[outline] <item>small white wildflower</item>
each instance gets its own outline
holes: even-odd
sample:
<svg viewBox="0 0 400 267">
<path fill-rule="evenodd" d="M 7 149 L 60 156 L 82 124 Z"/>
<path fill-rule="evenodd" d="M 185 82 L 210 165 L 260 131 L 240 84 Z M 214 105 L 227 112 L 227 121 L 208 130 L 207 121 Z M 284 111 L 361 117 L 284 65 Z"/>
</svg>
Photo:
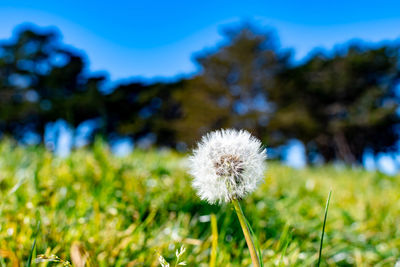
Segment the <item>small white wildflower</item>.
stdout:
<svg viewBox="0 0 400 267">
<path fill-rule="evenodd" d="M 170 265 L 165 259 L 162 255 L 159 255 L 159 262 L 162 267 L 170 267 Z"/>
<path fill-rule="evenodd" d="M 190 158 L 190 173 L 194 176 L 193 185 L 201 199 L 206 200 L 212 204 L 216 202 L 229 202 L 233 199 L 241 199 L 256 189 L 257 185 L 262 181 L 265 169 L 266 150 L 262 148 L 261 142 L 244 129 L 239 131 L 232 129 L 213 131 L 204 136 Z"/>
<path fill-rule="evenodd" d="M 181 255 L 182 257 L 182 255 L 186 250 L 186 249 L 183 244 L 180 249 L 181 250 L 176 250 L 176 256 L 178 259 Z"/>
</svg>

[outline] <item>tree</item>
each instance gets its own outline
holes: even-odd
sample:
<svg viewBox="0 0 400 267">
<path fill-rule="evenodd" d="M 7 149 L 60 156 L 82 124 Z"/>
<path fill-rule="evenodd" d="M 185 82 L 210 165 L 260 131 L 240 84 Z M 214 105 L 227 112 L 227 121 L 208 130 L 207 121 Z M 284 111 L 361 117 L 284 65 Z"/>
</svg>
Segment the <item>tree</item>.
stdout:
<svg viewBox="0 0 400 267">
<path fill-rule="evenodd" d="M 392 150 L 399 137 L 396 128 L 399 122 L 397 112 L 399 105 L 399 100 L 396 96 L 396 88 L 399 83 L 399 48 L 394 46 L 384 46 L 377 48 L 369 47 L 362 44 L 352 44 L 346 49 L 338 50 L 330 57 L 322 53 L 316 54 L 302 65 L 288 69 L 279 76 L 279 85 L 269 92 L 269 100 L 275 103 L 277 109 L 268 126 L 270 132 L 280 139 L 296 138 L 304 142 L 310 155 L 320 152 L 326 161 L 338 159 L 348 163 L 361 162 L 364 151 L 367 147 L 375 152 Z"/>
<path fill-rule="evenodd" d="M 325 53 L 316 53 L 299 65 L 291 65 L 290 53 L 279 48 L 275 35 L 270 31 L 260 30 L 248 23 L 238 27 L 224 30 L 225 40 L 219 47 L 196 54 L 196 61 L 200 69 L 197 75 L 170 83 L 154 83 L 132 82 L 117 85 L 106 93 L 99 90 L 106 79 L 103 75 L 93 75 L 88 72 L 85 57 L 80 53 L 62 44 L 55 30 L 44 30 L 29 26 L 20 28 L 13 40 L 0 43 L 0 132 L 11 134 L 20 139 L 28 130 L 43 135 L 46 123 L 63 118 L 74 127 L 87 120 L 100 118 L 103 126 L 101 130 L 104 136 L 116 134 L 139 139 L 150 134 L 156 137 L 156 145 L 175 146 L 181 142 L 191 145 L 207 132 L 215 129 L 232 127 L 248 129 L 272 148 L 286 143 L 289 139 L 296 138 L 305 143 L 310 162 L 315 154 L 321 154 L 326 161 L 341 160 L 348 163 L 360 162 L 366 149 L 377 152 L 393 150 L 398 140 L 399 115 L 399 47 L 392 45 L 370 46 L 360 43 L 354 43 L 335 51 L 330 56 Z"/>
<path fill-rule="evenodd" d="M 28 131 L 43 135 L 47 123 L 62 119 L 66 120 L 71 126 L 76 127 L 82 122 L 92 119 L 101 119 L 101 126 L 99 130 L 105 137 L 115 134 L 129 136 L 136 139 L 151 133 L 158 135 L 157 144 L 162 145 L 176 145 L 173 131 L 168 124 L 170 120 L 178 116 L 179 104 L 173 100 L 171 92 L 178 87 L 180 82 L 175 84 L 165 83 L 146 84 L 139 82 L 135 82 L 117 85 L 107 93 L 103 93 L 100 89 L 106 78 L 102 75 L 93 75 L 88 72 L 84 56 L 72 49 L 67 47 L 60 42 L 58 33 L 52 29 L 42 29 L 30 26 L 23 26 L 18 30 L 14 40 L 0 45 L 0 132 L 11 134 L 17 138 L 21 138 Z"/>
<path fill-rule="evenodd" d="M 239 28 L 228 29 L 224 31 L 226 42 L 215 50 L 202 52 L 196 57 L 196 61 L 201 67 L 200 73 L 194 77 L 185 81 L 182 90 L 177 90 L 175 96 L 181 104 L 183 118 L 174 125 L 177 130 L 178 139 L 190 145 L 206 132 L 214 129 L 232 127 L 250 129 L 258 136 L 264 136 L 264 129 L 272 109 L 272 106 L 268 104 L 265 92 L 274 86 L 276 74 L 286 68 L 289 55 L 288 53 L 279 51 L 275 37 L 271 31 L 260 31 L 248 23 Z"/>
<path fill-rule="evenodd" d="M 129 136 L 135 139 L 139 139 L 151 133 L 156 136 L 156 144 L 161 145 L 174 146 L 176 142 L 173 128 L 171 128 L 170 122 L 180 117 L 179 110 L 179 103 L 172 98 L 172 92 L 180 87 L 180 82 L 176 83 L 158 83 L 147 85 L 142 83 L 132 82 L 133 83 L 122 84 L 116 87 L 110 94 L 106 95 L 104 100 L 105 106 L 104 120 L 107 133 L 114 133 L 125 136 Z"/>
<path fill-rule="evenodd" d="M 19 137 L 28 131 L 43 134 L 46 123 L 62 118 L 75 126 L 92 116 L 99 116 L 98 109 L 102 101 L 99 87 L 104 78 L 100 76 L 94 77 L 87 77 L 84 73 L 87 67 L 82 55 L 66 47 L 60 43 L 58 33 L 52 29 L 46 30 L 24 25 L 18 30 L 14 41 L 0 44 L 0 131 Z M 82 105 L 83 99 L 91 98 L 86 105 Z"/>
</svg>

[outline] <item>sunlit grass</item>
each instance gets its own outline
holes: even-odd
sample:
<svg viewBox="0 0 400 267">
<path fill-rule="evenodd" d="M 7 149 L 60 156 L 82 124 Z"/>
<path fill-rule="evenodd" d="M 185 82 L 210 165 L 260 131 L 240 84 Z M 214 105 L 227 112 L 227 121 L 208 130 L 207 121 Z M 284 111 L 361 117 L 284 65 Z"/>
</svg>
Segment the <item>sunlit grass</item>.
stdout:
<svg viewBox="0 0 400 267">
<path fill-rule="evenodd" d="M 208 266 L 215 251 L 215 266 L 248 266 L 251 262 L 239 223 L 231 206 L 212 206 L 199 200 L 190 184 L 190 178 L 185 170 L 186 161 L 183 155 L 169 151 L 134 151 L 129 157 L 119 158 L 112 155 L 104 143 L 98 141 L 92 149 L 82 149 L 74 152 L 66 159 L 58 158 L 41 148 L 21 148 L 8 141 L 3 141 L 0 146 L 0 266 L 10 266 L 17 257 L 21 267 L 26 263 L 30 254 L 38 221 L 40 225 L 36 240 L 36 254 L 55 255 L 64 261 L 72 262 L 83 255 L 95 266 L 159 266 L 158 252 L 169 262 L 175 262 L 177 249 L 184 245 L 186 250 L 181 259 L 191 266 Z M 356 169 L 337 168 L 332 166 L 296 170 L 270 161 L 265 183 L 241 204 L 259 242 L 265 266 L 277 265 L 286 266 L 309 266 L 317 263 L 326 197 L 330 189 L 334 192 L 330 203 L 324 238 L 323 254 L 321 266 L 349 266 L 356 265 L 393 266 L 400 258 L 400 177 L 389 177 L 382 174 Z M 211 227 L 212 214 L 216 215 L 217 225 Z"/>
</svg>

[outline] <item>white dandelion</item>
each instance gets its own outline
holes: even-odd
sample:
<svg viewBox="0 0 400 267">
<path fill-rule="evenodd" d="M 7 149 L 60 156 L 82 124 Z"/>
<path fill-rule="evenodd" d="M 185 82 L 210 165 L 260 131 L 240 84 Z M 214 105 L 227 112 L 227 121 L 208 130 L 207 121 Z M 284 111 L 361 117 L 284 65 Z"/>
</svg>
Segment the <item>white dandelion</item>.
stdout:
<svg viewBox="0 0 400 267">
<path fill-rule="evenodd" d="M 190 158 L 190 171 L 194 178 L 193 183 L 194 188 L 196 188 L 201 199 L 206 200 L 210 203 L 221 202 L 228 202 L 232 203 L 238 217 L 250 254 L 254 267 L 260 267 L 262 256 L 257 253 L 254 242 L 249 229 L 248 224 L 240 205 L 239 200 L 255 190 L 258 184 L 262 181 L 265 169 L 266 150 L 262 146 L 260 141 L 245 130 L 238 131 L 233 129 L 214 131 L 204 136 Z"/>
<path fill-rule="evenodd" d="M 260 141 L 245 130 L 238 131 L 233 129 L 213 131 L 204 136 L 190 158 L 190 173 L 194 178 L 193 185 L 201 199 L 206 200 L 210 203 L 221 202 L 230 202 L 235 199 L 239 200 L 255 190 L 257 186 L 263 179 L 265 168 L 266 151 L 262 146 Z"/>
</svg>

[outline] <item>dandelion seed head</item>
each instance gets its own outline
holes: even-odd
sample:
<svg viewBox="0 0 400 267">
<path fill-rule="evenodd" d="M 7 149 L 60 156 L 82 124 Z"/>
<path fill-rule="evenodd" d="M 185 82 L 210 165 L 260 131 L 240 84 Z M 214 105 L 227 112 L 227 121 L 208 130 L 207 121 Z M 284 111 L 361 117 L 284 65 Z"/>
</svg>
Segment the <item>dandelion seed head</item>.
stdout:
<svg viewBox="0 0 400 267">
<path fill-rule="evenodd" d="M 218 202 L 228 202 L 234 199 L 241 199 L 256 189 L 258 184 L 262 181 L 265 169 L 266 150 L 262 146 L 260 141 L 245 130 L 225 129 L 227 130 L 218 130 L 205 135 L 199 143 L 190 158 L 190 172 L 193 177 L 193 185 L 201 199 L 205 200 L 212 204 Z"/>
</svg>

